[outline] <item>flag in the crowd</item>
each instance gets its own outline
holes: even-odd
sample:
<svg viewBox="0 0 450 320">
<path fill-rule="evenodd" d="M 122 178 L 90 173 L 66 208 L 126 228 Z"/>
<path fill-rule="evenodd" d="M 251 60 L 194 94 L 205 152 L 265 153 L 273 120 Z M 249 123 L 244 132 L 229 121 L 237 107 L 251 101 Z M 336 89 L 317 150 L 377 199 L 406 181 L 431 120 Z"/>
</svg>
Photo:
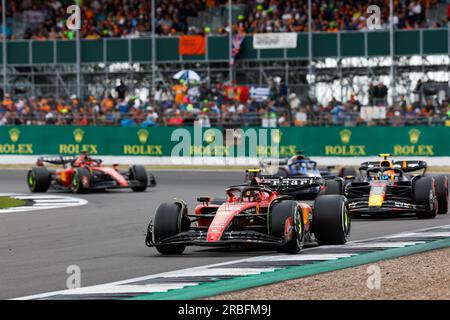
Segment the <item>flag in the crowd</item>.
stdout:
<svg viewBox="0 0 450 320">
<path fill-rule="evenodd" d="M 182 55 L 204 55 L 206 50 L 206 46 L 205 37 L 200 35 L 189 35 L 185 36 L 181 36 L 179 40 L 179 54 Z"/>
<path fill-rule="evenodd" d="M 248 101 L 249 97 L 249 87 L 247 86 L 239 86 L 234 85 L 230 86 L 225 86 L 226 95 L 228 99 L 245 104 Z"/>
<path fill-rule="evenodd" d="M 245 38 L 245 36 L 240 34 L 236 34 L 238 35 L 233 35 L 232 40 L 232 51 L 230 65 L 234 65 L 236 57 L 239 53 L 241 48 L 241 45 L 243 41 Z"/>
<path fill-rule="evenodd" d="M 266 87 L 251 87 L 250 90 L 250 97 L 256 99 L 256 101 L 260 102 L 268 98 L 268 97 L 270 93 L 270 89 Z"/>
</svg>

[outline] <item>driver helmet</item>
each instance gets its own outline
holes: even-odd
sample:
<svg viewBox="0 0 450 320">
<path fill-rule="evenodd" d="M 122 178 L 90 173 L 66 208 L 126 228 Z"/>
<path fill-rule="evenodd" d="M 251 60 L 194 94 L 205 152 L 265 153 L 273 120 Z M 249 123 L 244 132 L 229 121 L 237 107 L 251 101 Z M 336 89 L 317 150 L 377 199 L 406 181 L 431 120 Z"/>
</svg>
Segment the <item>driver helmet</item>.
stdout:
<svg viewBox="0 0 450 320">
<path fill-rule="evenodd" d="M 395 176 L 395 171 L 391 170 L 386 170 L 382 172 L 379 172 L 376 176 L 376 180 L 381 180 L 385 181 L 394 180 Z"/>
<path fill-rule="evenodd" d="M 385 170 L 383 173 L 384 176 L 389 177 L 389 178 L 385 180 L 394 180 L 395 178 L 395 170 Z"/>
<path fill-rule="evenodd" d="M 255 202 L 260 201 L 260 197 L 259 192 L 258 190 L 246 190 L 243 195 L 243 200 L 249 202 Z"/>
</svg>

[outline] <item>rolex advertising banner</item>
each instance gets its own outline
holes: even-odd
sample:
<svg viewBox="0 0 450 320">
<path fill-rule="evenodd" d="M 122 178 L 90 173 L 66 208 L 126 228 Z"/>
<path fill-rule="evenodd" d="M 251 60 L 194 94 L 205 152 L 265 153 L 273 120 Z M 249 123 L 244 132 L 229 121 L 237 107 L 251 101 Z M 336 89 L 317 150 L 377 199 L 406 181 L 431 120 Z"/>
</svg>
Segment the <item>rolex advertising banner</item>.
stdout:
<svg viewBox="0 0 450 320">
<path fill-rule="evenodd" d="M 308 156 L 372 156 L 382 153 L 390 153 L 396 156 L 450 156 L 450 127 L 354 127 L 350 128 L 338 127 L 311 127 L 249 128 L 234 130 L 225 130 L 221 128 L 202 129 L 197 127 L 162 127 L 140 128 L 54 126 L 2 126 L 0 130 L 0 155 L 75 155 L 87 150 L 92 155 L 129 156 L 174 156 L 181 157 L 204 156 L 285 157 L 294 155 L 297 150 L 304 150 Z M 245 150 L 240 155 L 238 149 Z"/>
</svg>

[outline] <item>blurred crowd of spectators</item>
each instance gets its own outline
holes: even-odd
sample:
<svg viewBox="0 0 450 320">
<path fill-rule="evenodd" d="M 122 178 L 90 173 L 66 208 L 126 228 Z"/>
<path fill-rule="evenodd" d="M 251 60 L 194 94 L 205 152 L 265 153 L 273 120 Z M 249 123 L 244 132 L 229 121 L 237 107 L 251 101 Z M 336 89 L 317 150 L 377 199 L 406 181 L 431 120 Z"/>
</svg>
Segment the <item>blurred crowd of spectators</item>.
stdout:
<svg viewBox="0 0 450 320">
<path fill-rule="evenodd" d="M 91 96 L 82 100 L 75 96 L 64 98 L 42 97 L 15 97 L 5 94 L 0 106 L 0 125 L 90 125 L 149 126 L 182 126 L 197 125 L 205 127 L 218 126 L 234 127 L 251 126 L 273 127 L 278 126 L 327 126 L 388 125 L 395 126 L 423 124 L 428 125 L 450 125 L 450 101 L 447 96 L 439 103 L 437 99 L 429 98 L 410 102 L 404 95 L 393 105 L 387 107 L 385 99 L 371 106 L 385 106 L 386 115 L 385 119 L 373 120 L 362 119 L 361 112 L 362 105 L 353 94 L 348 101 L 342 102 L 334 98 L 327 104 L 323 105 L 311 98 L 304 98 L 288 92 L 286 85 L 282 82 L 271 81 L 268 95 L 261 99 L 250 95 L 243 102 L 238 87 L 226 86 L 219 82 L 212 85 L 204 83 L 194 86 L 181 82 L 175 82 L 171 85 L 159 84 L 153 95 L 145 99 L 129 94 L 126 85 L 121 83 L 113 90 L 100 97 Z M 383 89 L 384 85 L 380 82 L 376 87 Z"/>
<path fill-rule="evenodd" d="M 366 9 L 371 5 L 378 5 L 381 10 L 381 28 L 387 28 L 389 23 L 389 0 L 330 0 L 326 1 L 312 0 L 312 31 L 336 32 L 342 30 L 350 31 L 367 29 L 366 23 L 368 18 L 372 13 L 368 14 Z M 281 32 L 308 32 L 308 13 L 307 0 L 289 0 L 283 1 L 273 0 L 269 1 L 261 0 L 253 0 L 248 7 L 248 12 L 240 24 L 243 30 L 248 33 Z M 411 29 L 435 27 L 444 27 L 449 19 L 430 23 L 426 20 L 426 11 L 437 6 L 440 0 L 400 0 L 394 1 L 395 7 L 393 23 L 397 29 Z"/>
<path fill-rule="evenodd" d="M 151 12 L 150 1 L 130 0 L 81 0 L 82 17 L 81 32 L 82 38 L 93 39 L 105 37 L 135 37 L 147 34 L 151 31 Z M 233 0 L 233 4 L 244 6 L 244 11 L 238 15 L 234 26 L 235 32 L 247 33 L 276 32 L 306 32 L 308 24 L 307 0 Z M 8 37 L 16 37 L 12 26 L 17 13 L 23 14 L 22 20 L 28 25 L 23 36 L 28 39 L 74 39 L 75 33 L 66 27 L 67 14 L 65 9 L 74 2 L 67 0 L 8 0 L 7 11 Z M 381 9 L 381 24 L 386 28 L 389 18 L 389 0 L 312 0 L 312 31 L 335 32 L 341 30 L 357 30 L 366 29 L 367 11 L 368 5 L 378 5 Z M 210 8 L 228 4 L 226 0 L 156 0 L 156 32 L 161 35 L 212 33 L 225 33 L 229 31 L 226 23 L 214 31 L 208 26 L 199 30 L 194 26 L 188 26 L 188 17 L 194 17 Z M 430 21 L 426 20 L 426 12 L 446 0 L 396 0 L 394 23 L 398 29 L 408 29 L 438 27 L 446 27 L 449 18 Z"/>
</svg>

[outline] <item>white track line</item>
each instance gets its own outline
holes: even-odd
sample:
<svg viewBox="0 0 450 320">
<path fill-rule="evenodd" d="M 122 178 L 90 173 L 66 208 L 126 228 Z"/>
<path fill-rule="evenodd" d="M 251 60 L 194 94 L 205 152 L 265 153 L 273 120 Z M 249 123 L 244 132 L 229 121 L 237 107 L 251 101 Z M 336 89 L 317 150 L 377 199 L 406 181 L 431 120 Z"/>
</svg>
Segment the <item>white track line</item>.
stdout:
<svg viewBox="0 0 450 320">
<path fill-rule="evenodd" d="M 0 209 L 0 213 L 14 213 L 32 211 L 54 209 L 80 206 L 85 205 L 89 202 L 84 199 L 69 196 L 49 195 L 30 195 L 22 194 L 4 193 L 0 193 L 0 196 L 7 196 L 21 200 L 33 201 L 34 202 L 30 205 L 15 207 L 4 209 Z"/>
</svg>

